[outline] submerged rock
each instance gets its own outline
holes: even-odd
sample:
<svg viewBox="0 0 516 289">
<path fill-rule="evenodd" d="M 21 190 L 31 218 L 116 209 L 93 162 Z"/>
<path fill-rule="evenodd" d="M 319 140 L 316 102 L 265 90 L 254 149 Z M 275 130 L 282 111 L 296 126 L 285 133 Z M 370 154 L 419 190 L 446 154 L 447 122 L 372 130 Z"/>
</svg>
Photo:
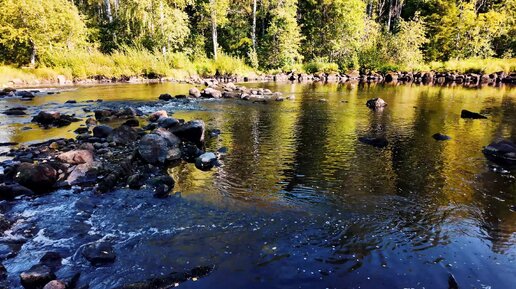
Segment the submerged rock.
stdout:
<svg viewBox="0 0 516 289">
<path fill-rule="evenodd" d="M 85 246 L 81 254 L 93 265 L 98 265 L 112 263 L 115 261 L 116 257 L 113 246 L 109 242 L 100 241 Z"/>
<path fill-rule="evenodd" d="M 37 289 L 41 288 L 51 281 L 55 279 L 56 277 L 53 271 L 48 266 L 41 264 L 37 264 L 32 267 L 28 270 L 21 273 L 20 276 L 20 280 L 23 287 L 27 289 Z"/>
<path fill-rule="evenodd" d="M 487 117 L 475 112 L 473 112 L 466 110 L 462 110 L 461 113 L 461 118 L 472 119 L 487 119 Z"/>
<path fill-rule="evenodd" d="M 379 109 L 383 108 L 387 106 L 387 104 L 383 99 L 379 98 L 374 98 L 372 99 L 371 99 L 366 102 L 366 106 L 371 109 Z"/>
<path fill-rule="evenodd" d="M 358 140 L 363 143 L 371 145 L 375 147 L 382 148 L 386 147 L 388 144 L 388 142 L 386 138 L 382 137 L 359 137 Z"/>
<path fill-rule="evenodd" d="M 486 158 L 492 161 L 501 165 L 516 166 L 516 144 L 508 140 L 503 140 L 491 143 L 486 147 L 482 151 Z"/>
<path fill-rule="evenodd" d="M 195 162 L 195 166 L 199 169 L 205 171 L 209 170 L 214 167 L 217 163 L 217 157 L 214 153 L 210 152 L 208 152 L 203 154 L 196 158 Z"/>
<path fill-rule="evenodd" d="M 176 287 L 176 284 L 179 284 L 185 282 L 194 278 L 200 278 L 206 276 L 212 272 L 215 266 L 200 266 L 186 272 L 174 272 L 164 276 L 153 278 L 138 282 L 121 286 L 114 289 L 148 289 L 171 288 Z"/>
<path fill-rule="evenodd" d="M 437 133 L 431 136 L 436 140 L 441 141 L 450 140 L 451 138 L 452 137 L 439 133 Z"/>
</svg>

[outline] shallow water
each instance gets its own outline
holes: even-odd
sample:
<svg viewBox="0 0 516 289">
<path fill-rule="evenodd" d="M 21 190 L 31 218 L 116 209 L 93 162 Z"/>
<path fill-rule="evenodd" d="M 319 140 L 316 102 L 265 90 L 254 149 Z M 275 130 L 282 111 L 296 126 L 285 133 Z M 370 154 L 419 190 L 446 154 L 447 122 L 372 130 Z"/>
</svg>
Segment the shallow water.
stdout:
<svg viewBox="0 0 516 289">
<path fill-rule="evenodd" d="M 75 88 L 55 95 L 39 96 L 32 101 L 0 100 L 0 109 L 25 104 L 32 116 L 41 109 L 75 113 L 82 118 L 88 115 L 82 108 L 131 105 L 144 111 L 164 109 L 178 118 L 205 120 L 208 129 L 221 129 L 222 135 L 207 140 L 207 150 L 228 149 L 221 166 L 209 172 L 198 171 L 192 164 L 183 164 L 169 169 L 176 182 L 176 195 L 165 200 L 155 199 L 146 191 L 119 190 L 106 196 L 95 196 L 87 192 L 60 191 L 37 199 L 1 203 L 1 212 L 17 221 L 12 233 L 0 238 L 0 244 L 23 244 L 16 256 L 3 260 L 13 287 L 19 286 L 18 274 L 37 262 L 46 250 L 60 251 L 66 258 L 58 277 L 82 271 L 81 284 L 90 284 L 90 288 L 108 288 L 202 265 L 215 265 L 214 271 L 206 277 L 179 285 L 184 288 L 448 288 L 448 275 L 453 274 L 461 288 L 513 288 L 516 274 L 516 172 L 493 165 L 481 153 L 482 147 L 499 138 L 516 139 L 516 90 L 508 87 L 478 89 L 405 85 L 396 86 L 341 84 L 268 84 L 245 84 L 296 96 L 294 100 L 264 104 L 235 100 L 199 100 L 164 103 L 155 101 L 160 93 L 186 94 L 190 85 L 172 84 L 95 86 Z M 0 142 L 32 142 L 59 137 L 73 137 L 77 123 L 65 128 L 43 130 L 30 123 L 30 117 L 0 116 Z M 118 258 L 112 266 L 92 267 L 80 254 L 81 245 L 102 238 L 113 241 Z M 359 136 L 386 136 L 390 144 L 381 150 L 358 142 Z M 390 105 L 381 112 L 372 112 L 365 105 L 366 99 L 380 96 Z M 488 120 L 467 120 L 459 118 L 461 109 L 484 112 Z M 451 136 L 452 140 L 438 143 L 431 136 L 438 131 Z M 77 104 L 62 104 L 69 99 L 77 99 Z M 102 103 L 83 103 L 100 98 Z"/>
</svg>

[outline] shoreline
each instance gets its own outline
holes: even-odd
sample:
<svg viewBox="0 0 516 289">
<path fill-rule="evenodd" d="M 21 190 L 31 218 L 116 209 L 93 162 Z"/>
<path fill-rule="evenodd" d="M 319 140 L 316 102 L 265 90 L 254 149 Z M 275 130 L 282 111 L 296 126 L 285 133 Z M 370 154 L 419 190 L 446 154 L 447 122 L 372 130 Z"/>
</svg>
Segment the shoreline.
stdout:
<svg viewBox="0 0 516 289">
<path fill-rule="evenodd" d="M 215 80 L 222 83 L 250 83 L 273 82 L 295 82 L 302 83 L 309 82 L 342 83 L 354 82 L 359 83 L 402 84 L 443 85 L 447 85 L 451 84 L 475 87 L 475 86 L 508 84 L 509 85 L 516 85 L 516 72 L 507 73 L 501 72 L 487 74 L 444 72 L 403 72 L 375 73 L 361 74 L 356 71 L 344 74 L 330 73 L 332 74 L 322 73 L 307 74 L 305 73 L 288 73 L 257 75 L 251 77 L 238 75 L 234 76 L 206 77 L 200 77 L 196 76 L 182 79 L 176 79 L 171 77 L 155 78 L 129 77 L 131 78 L 106 78 L 94 77 L 85 79 L 71 80 L 67 80 L 63 77 L 59 77 L 54 80 L 37 80 L 32 82 L 28 82 L 14 79 L 5 83 L 0 84 L 2 90 L 13 88 L 14 89 L 24 89 L 56 87 L 72 87 L 125 84 L 146 84 L 169 83 L 182 83 L 196 85 L 204 84 L 208 81 Z"/>
</svg>

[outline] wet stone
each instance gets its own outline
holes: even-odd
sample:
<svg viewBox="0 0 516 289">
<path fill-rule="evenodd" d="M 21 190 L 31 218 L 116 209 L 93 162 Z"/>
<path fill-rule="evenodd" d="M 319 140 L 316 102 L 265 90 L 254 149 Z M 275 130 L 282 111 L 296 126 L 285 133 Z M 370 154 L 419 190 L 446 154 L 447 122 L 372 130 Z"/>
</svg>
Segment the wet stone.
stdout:
<svg viewBox="0 0 516 289">
<path fill-rule="evenodd" d="M 101 241 L 86 245 L 83 250 L 82 255 L 93 265 L 99 265 L 111 263 L 115 261 L 116 257 L 113 246 L 110 243 Z"/>
<path fill-rule="evenodd" d="M 450 140 L 451 138 L 452 137 L 439 133 L 437 133 L 431 136 L 436 140 L 441 141 Z"/>
<path fill-rule="evenodd" d="M 374 98 L 372 99 L 371 99 L 366 102 L 366 106 L 371 109 L 380 109 L 386 106 L 387 106 L 387 104 L 383 99 L 379 98 Z"/>
<path fill-rule="evenodd" d="M 100 125 L 93 128 L 93 135 L 94 137 L 103 138 L 107 138 L 113 131 L 113 130 L 110 126 L 104 125 Z"/>
<path fill-rule="evenodd" d="M 196 158 L 195 162 L 195 166 L 199 169 L 205 171 L 209 170 L 214 167 L 217 163 L 217 157 L 214 153 L 210 152 L 208 152 L 203 154 Z"/>
<path fill-rule="evenodd" d="M 461 118 L 470 119 L 487 119 L 487 117 L 475 112 L 472 112 L 468 110 L 462 110 L 461 113 Z"/>
<path fill-rule="evenodd" d="M 60 280 L 52 280 L 43 287 L 43 289 L 66 289 L 67 287 L 65 282 Z"/>
<path fill-rule="evenodd" d="M 27 289 L 37 289 L 41 288 L 51 281 L 56 278 L 55 274 L 48 266 L 41 264 L 37 264 L 32 267 L 28 270 L 21 273 L 20 276 L 20 280 L 23 287 Z"/>
</svg>

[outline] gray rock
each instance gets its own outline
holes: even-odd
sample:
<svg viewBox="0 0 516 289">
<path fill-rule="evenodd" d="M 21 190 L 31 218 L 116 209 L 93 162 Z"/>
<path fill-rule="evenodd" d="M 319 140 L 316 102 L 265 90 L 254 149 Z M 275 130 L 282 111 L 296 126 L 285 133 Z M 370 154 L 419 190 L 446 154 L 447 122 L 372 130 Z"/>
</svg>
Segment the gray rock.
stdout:
<svg viewBox="0 0 516 289">
<path fill-rule="evenodd" d="M 115 143 L 124 145 L 135 141 L 138 139 L 138 133 L 132 128 L 128 126 L 123 125 L 113 130 L 111 134 L 108 137 L 108 141 L 111 142 L 115 142 Z"/>
<path fill-rule="evenodd" d="M 171 132 L 182 140 L 185 141 L 189 141 L 198 144 L 204 142 L 204 138 L 205 126 L 204 122 L 201 120 L 193 120 L 172 128 L 171 127 Z"/>
<path fill-rule="evenodd" d="M 208 152 L 203 154 L 196 158 L 195 162 L 195 166 L 199 169 L 204 171 L 209 170 L 214 167 L 217 163 L 217 157 L 214 153 L 210 152 Z"/>
<path fill-rule="evenodd" d="M 196 88 L 194 87 L 189 90 L 189 96 L 197 98 L 201 97 L 201 92 Z"/>
<path fill-rule="evenodd" d="M 167 140 L 159 135 L 155 134 L 147 134 L 141 139 L 138 147 L 138 151 L 141 157 L 147 162 L 151 164 L 164 164 L 167 159 L 168 149 L 169 149 Z"/>
</svg>

